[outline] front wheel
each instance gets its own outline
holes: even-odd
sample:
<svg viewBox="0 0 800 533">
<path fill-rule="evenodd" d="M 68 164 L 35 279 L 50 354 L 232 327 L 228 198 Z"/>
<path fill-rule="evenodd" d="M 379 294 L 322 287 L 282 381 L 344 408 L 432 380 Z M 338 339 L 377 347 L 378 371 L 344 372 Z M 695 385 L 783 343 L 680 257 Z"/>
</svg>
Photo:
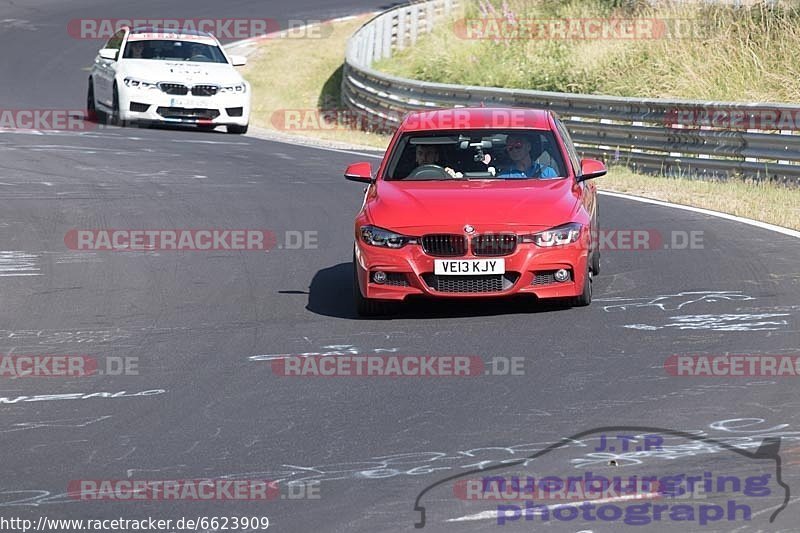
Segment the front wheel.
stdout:
<svg viewBox="0 0 800 533">
<path fill-rule="evenodd" d="M 600 234 L 598 222 L 598 213 L 599 209 L 595 206 L 595 212 L 592 226 L 593 230 L 593 239 L 594 249 L 591 255 L 591 267 L 593 275 L 597 276 L 600 272 L 600 243 L 599 238 Z"/>
<path fill-rule="evenodd" d="M 97 110 L 94 95 L 94 86 L 93 81 L 90 77 L 88 84 L 86 104 L 87 116 L 87 120 L 93 122 L 100 122 L 104 120 L 104 118 L 101 113 Z"/>
<path fill-rule="evenodd" d="M 587 306 L 591 304 L 592 298 L 592 278 L 593 276 L 590 267 L 587 271 L 584 282 L 584 286 L 582 294 L 574 299 L 573 306 L 580 307 Z"/>
<path fill-rule="evenodd" d="M 247 133 L 248 129 L 248 125 L 241 126 L 239 125 L 228 125 L 226 128 L 228 133 L 231 134 L 243 134 Z"/>
<path fill-rule="evenodd" d="M 118 90 L 116 84 L 114 85 L 113 96 L 112 111 L 111 120 L 111 124 L 121 127 L 125 127 L 128 125 L 127 121 L 121 119 L 120 114 L 120 108 Z"/>
<path fill-rule="evenodd" d="M 593 275 L 598 275 L 600 272 L 600 252 L 597 248 L 591 255 L 591 268 Z"/>
</svg>

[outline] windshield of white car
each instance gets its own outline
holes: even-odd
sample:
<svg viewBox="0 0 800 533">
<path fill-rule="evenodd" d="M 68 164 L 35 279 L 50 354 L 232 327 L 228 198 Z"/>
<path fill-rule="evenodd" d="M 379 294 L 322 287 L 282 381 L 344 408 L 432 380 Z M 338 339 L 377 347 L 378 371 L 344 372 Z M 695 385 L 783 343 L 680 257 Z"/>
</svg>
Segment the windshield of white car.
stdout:
<svg viewBox="0 0 800 533">
<path fill-rule="evenodd" d="M 214 63 L 227 63 L 226 58 L 218 46 L 198 42 L 170 40 L 135 40 L 128 41 L 125 47 L 123 58 L 128 59 L 143 59 L 173 61 L 207 62 Z"/>
<path fill-rule="evenodd" d="M 457 179 L 553 179 L 566 176 L 565 167 L 561 153 L 552 132 L 547 130 L 479 130 L 443 131 L 407 134 L 399 140 L 389 160 L 385 180 L 434 181 Z"/>
</svg>

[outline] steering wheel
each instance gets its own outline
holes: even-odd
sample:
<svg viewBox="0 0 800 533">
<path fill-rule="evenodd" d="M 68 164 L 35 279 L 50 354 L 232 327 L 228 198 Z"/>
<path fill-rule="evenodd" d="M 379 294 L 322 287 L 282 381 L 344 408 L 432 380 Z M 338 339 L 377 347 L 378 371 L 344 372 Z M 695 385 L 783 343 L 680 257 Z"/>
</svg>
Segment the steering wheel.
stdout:
<svg viewBox="0 0 800 533">
<path fill-rule="evenodd" d="M 209 61 L 209 59 L 206 55 L 202 54 L 196 54 L 192 56 L 191 56 L 189 60 L 190 61 Z"/>
<path fill-rule="evenodd" d="M 440 178 L 451 178 L 450 174 L 442 166 L 434 164 L 426 164 L 416 167 L 407 178 L 435 179 Z"/>
</svg>

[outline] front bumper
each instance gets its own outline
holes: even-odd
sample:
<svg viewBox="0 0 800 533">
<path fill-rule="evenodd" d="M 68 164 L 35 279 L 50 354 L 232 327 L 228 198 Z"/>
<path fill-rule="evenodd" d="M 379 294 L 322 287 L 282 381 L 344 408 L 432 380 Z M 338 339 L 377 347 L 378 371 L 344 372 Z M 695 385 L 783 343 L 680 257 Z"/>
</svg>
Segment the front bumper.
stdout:
<svg viewBox="0 0 800 533">
<path fill-rule="evenodd" d="M 461 298 L 502 297 L 523 294 L 530 294 L 542 299 L 576 297 L 583 292 L 589 257 L 589 248 L 582 243 L 582 239 L 569 245 L 546 248 L 520 242 L 512 254 L 501 256 L 505 261 L 506 275 L 476 276 L 435 276 L 434 271 L 434 259 L 492 259 L 483 256 L 479 257 L 471 255 L 456 258 L 434 257 L 425 253 L 420 245 L 407 245 L 399 249 L 390 249 L 373 246 L 357 241 L 355 247 L 358 280 L 364 298 L 401 301 L 410 296 L 417 295 L 436 298 Z M 570 280 L 563 282 L 556 282 L 552 277 L 553 271 L 564 269 L 571 271 Z M 372 276 L 375 271 L 387 272 L 387 282 L 380 284 L 373 281 Z"/>
<path fill-rule="evenodd" d="M 245 126 L 249 124 L 250 108 L 250 90 L 249 85 L 245 94 L 219 93 L 212 96 L 174 96 L 155 89 L 144 90 L 131 88 L 119 89 L 120 118 L 126 121 L 141 122 L 210 125 L 232 125 Z"/>
</svg>

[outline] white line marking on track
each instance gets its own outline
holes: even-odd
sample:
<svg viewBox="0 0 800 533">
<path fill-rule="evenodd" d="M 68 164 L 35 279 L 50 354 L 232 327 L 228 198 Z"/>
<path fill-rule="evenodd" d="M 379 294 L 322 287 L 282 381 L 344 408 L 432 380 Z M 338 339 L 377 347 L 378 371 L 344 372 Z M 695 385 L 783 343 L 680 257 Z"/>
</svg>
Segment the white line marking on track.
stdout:
<svg viewBox="0 0 800 533">
<path fill-rule="evenodd" d="M 226 145 L 248 145 L 248 143 L 244 142 L 215 141 L 207 140 L 178 139 L 173 139 L 168 142 L 183 143 L 203 144 Z"/>
</svg>

